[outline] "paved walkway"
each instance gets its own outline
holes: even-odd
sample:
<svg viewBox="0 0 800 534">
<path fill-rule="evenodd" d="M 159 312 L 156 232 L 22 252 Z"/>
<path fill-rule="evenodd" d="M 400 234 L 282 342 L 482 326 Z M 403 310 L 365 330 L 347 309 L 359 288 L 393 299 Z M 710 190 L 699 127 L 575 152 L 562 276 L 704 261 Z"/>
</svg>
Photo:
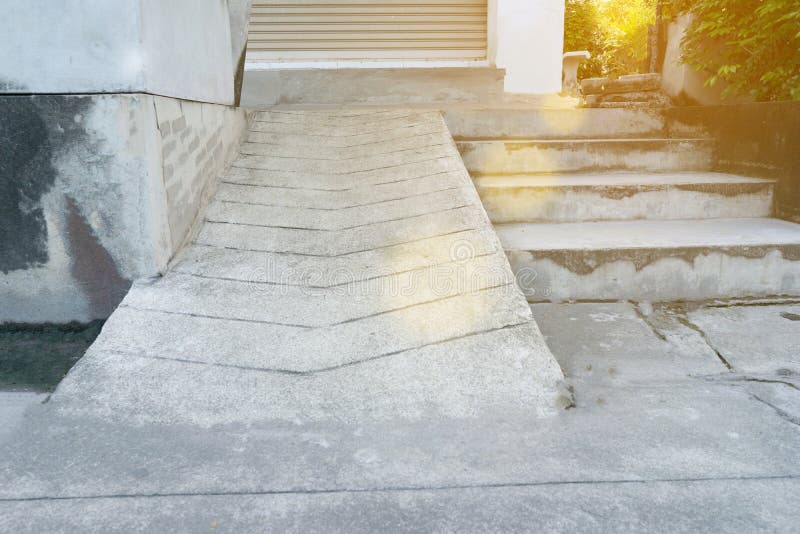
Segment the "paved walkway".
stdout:
<svg viewBox="0 0 800 534">
<path fill-rule="evenodd" d="M 793 303 L 679 310 L 624 303 L 540 304 L 532 310 L 575 392 L 576 406 L 548 418 L 559 372 L 507 273 L 507 266 L 438 115 L 396 112 L 364 115 L 341 112 L 297 114 L 263 114 L 244 155 L 222 185 L 197 241 L 162 280 L 138 283 L 95 345 L 46 404 L 35 407 L 0 447 L 0 532 L 251 532 L 531 531 L 552 532 L 643 531 L 696 532 L 795 531 L 800 517 L 800 404 L 797 379 L 800 309 Z M 445 273 L 429 276 L 432 263 Z"/>
<path fill-rule="evenodd" d="M 210 429 L 148 424 L 122 426 L 49 415 L 24 428 L 3 460 L 3 495 L 51 495 L 55 498 L 0 500 L 0 532 L 24 532 L 416 532 L 796 532 L 800 516 L 797 503 L 800 498 L 800 363 L 796 349 L 800 342 L 800 304 L 770 302 L 712 304 L 694 309 L 616 303 L 534 304 L 534 314 L 575 391 L 576 406 L 549 419 L 515 411 L 487 414 L 471 420 L 440 418 L 351 424 L 322 422 L 221 425 Z"/>
</svg>

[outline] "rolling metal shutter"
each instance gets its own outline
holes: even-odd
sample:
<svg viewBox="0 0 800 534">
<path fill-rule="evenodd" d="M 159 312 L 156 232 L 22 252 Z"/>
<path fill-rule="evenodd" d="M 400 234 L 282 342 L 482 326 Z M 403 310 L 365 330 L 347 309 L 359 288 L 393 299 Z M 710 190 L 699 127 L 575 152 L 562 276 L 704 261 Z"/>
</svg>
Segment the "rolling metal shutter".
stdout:
<svg viewBox="0 0 800 534">
<path fill-rule="evenodd" d="M 366 60 L 481 60 L 486 58 L 487 38 L 487 0 L 350 0 L 346 2 L 337 2 L 330 0 L 255 0 L 253 4 L 249 30 L 248 61 Z"/>
</svg>

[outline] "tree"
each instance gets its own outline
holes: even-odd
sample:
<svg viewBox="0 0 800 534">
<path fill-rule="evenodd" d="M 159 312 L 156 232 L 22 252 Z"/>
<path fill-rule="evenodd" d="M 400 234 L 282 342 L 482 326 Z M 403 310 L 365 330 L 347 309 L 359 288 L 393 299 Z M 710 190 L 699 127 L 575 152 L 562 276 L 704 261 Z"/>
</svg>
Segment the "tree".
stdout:
<svg viewBox="0 0 800 534">
<path fill-rule="evenodd" d="M 645 65 L 648 49 L 648 28 L 655 23 L 656 15 L 656 0 L 606 0 L 599 3 L 599 9 L 603 31 L 603 45 L 604 53 L 603 62 L 606 66 L 607 74 L 613 76 L 645 72 L 650 69 Z"/>
<path fill-rule="evenodd" d="M 565 51 L 589 50 L 593 58 L 582 64 L 579 70 L 579 78 L 606 76 L 616 76 L 647 71 L 646 63 L 648 47 L 648 27 L 655 23 L 657 0 L 567 0 L 565 22 Z"/>
<path fill-rule="evenodd" d="M 578 73 L 578 79 L 604 76 L 605 70 L 602 61 L 603 49 L 600 20 L 596 0 L 567 0 L 565 16 L 565 43 L 564 52 L 586 50 L 591 54 L 591 58 L 580 65 Z"/>
<path fill-rule="evenodd" d="M 699 71 L 707 71 L 711 74 L 706 83 L 712 86 L 721 81 L 728 83 L 723 95 L 750 95 L 757 100 L 800 100 L 800 2 L 796 0 L 671 0 L 669 6 L 673 14 L 689 13 L 694 17 L 682 42 L 683 61 Z"/>
</svg>

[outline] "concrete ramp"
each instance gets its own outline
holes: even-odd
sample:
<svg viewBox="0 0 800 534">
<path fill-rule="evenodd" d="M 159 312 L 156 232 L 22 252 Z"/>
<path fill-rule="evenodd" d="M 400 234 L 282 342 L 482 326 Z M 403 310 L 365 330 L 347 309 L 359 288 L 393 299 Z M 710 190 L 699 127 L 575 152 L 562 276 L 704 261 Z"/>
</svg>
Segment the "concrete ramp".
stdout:
<svg viewBox="0 0 800 534">
<path fill-rule="evenodd" d="M 486 410 L 521 409 L 543 414 L 556 410 L 561 371 L 542 339 L 445 124 L 437 111 L 269 111 L 258 114 L 238 160 L 225 176 L 196 239 L 163 278 L 137 282 L 91 349 L 62 383 L 47 406 L 59 415 L 151 424 L 185 424 L 201 426 L 276 420 L 305 421 L 449 417 L 470 417 Z"/>
</svg>

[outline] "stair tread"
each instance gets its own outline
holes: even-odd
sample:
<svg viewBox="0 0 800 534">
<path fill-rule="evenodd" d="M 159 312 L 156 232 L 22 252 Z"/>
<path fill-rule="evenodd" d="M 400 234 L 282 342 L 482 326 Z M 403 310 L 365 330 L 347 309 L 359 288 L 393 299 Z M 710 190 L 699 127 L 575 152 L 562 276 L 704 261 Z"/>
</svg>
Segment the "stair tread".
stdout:
<svg viewBox="0 0 800 534">
<path fill-rule="evenodd" d="M 800 245 L 800 224 L 773 218 L 743 218 L 739 219 L 643 220 L 585 222 L 567 223 L 519 223 L 494 226 L 505 250 L 598 250 L 602 249 L 655 248 L 739 247 Z"/>
<path fill-rule="evenodd" d="M 774 180 L 711 172 L 648 173 L 636 172 L 624 172 L 597 173 L 527 174 L 500 175 L 496 174 L 481 175 L 473 180 L 477 187 L 490 188 L 551 187 L 598 186 L 606 187 L 621 186 L 660 186 L 707 184 L 773 184 Z"/>
</svg>

